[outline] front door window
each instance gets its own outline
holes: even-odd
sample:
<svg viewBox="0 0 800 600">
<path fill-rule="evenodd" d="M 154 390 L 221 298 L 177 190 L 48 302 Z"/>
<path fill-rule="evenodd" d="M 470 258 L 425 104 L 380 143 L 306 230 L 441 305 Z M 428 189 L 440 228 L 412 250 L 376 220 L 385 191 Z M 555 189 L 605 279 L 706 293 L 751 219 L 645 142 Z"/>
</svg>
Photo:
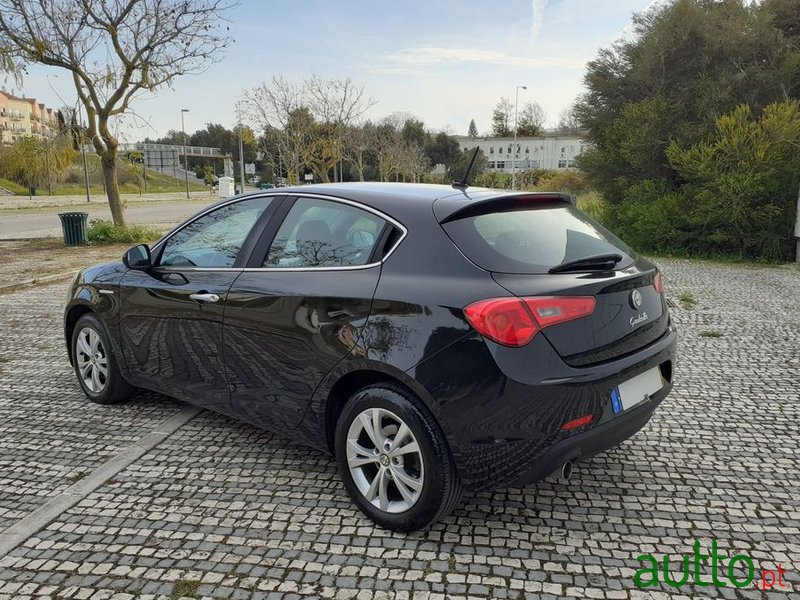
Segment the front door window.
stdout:
<svg viewBox="0 0 800 600">
<path fill-rule="evenodd" d="M 158 265 L 166 267 L 196 267 L 219 268 L 232 267 L 248 234 L 272 199 L 264 197 L 260 197 L 229 204 L 221 207 L 195 220 L 174 234 L 167 240 Z"/>
</svg>

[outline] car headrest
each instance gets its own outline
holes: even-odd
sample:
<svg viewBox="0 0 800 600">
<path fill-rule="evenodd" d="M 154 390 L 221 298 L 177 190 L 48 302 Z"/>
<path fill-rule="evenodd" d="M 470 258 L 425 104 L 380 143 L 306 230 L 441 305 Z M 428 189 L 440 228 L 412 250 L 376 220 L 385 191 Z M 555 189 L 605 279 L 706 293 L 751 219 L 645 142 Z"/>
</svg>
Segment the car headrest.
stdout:
<svg viewBox="0 0 800 600">
<path fill-rule="evenodd" d="M 315 241 L 321 241 L 327 243 L 330 241 L 331 233 L 329 228 L 325 222 L 321 220 L 311 220 L 302 223 L 298 229 L 296 240 L 299 243 L 305 243 Z"/>
</svg>

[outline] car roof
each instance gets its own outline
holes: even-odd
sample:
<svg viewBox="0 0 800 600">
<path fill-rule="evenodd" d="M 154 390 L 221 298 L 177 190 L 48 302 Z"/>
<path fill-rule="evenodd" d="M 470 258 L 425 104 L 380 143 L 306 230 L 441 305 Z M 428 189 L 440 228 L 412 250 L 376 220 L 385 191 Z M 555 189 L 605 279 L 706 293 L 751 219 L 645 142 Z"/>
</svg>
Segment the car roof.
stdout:
<svg viewBox="0 0 800 600">
<path fill-rule="evenodd" d="M 382 212 L 402 222 L 432 215 L 434 202 L 436 205 L 435 216 L 440 222 L 474 203 L 492 201 L 501 198 L 539 196 L 557 197 L 561 200 L 568 200 L 569 196 L 562 194 L 522 192 L 516 192 L 508 190 L 471 187 L 462 190 L 448 185 L 408 183 L 376 182 L 345 182 L 301 185 L 268 190 L 270 194 L 293 195 L 310 194 L 350 200 Z"/>
</svg>

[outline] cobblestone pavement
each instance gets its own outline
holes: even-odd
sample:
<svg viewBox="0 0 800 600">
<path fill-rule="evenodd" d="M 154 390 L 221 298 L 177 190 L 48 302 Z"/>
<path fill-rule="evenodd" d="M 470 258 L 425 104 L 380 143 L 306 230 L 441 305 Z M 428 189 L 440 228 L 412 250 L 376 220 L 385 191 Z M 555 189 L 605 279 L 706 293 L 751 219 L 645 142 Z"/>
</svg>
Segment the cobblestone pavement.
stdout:
<svg viewBox="0 0 800 600">
<path fill-rule="evenodd" d="M 800 480 L 797 469 L 800 446 L 800 271 L 792 268 L 755 268 L 663 259 L 662 266 L 675 320 L 680 328 L 680 359 L 675 390 L 644 430 L 623 445 L 580 465 L 569 486 L 553 478 L 525 489 L 506 489 L 466 497 L 458 511 L 426 532 L 403 536 L 374 528 L 347 500 L 331 458 L 285 439 L 204 411 L 0 559 L 0 598 L 242 598 L 314 596 L 344 598 L 545 597 L 656 598 L 668 595 L 785 598 L 800 590 Z M 65 288 L 59 285 L 0 296 L 0 536 L 11 525 L 182 410 L 181 403 L 146 393 L 123 406 L 99 407 L 83 400 L 66 361 L 60 330 Z M 786 587 L 763 593 L 752 584 L 741 589 L 691 585 L 637 591 L 632 580 L 641 554 L 670 555 L 675 576 L 683 554 L 690 555 L 696 539 L 707 554 L 714 539 L 722 555 L 751 555 L 758 571 L 782 565 Z"/>
</svg>

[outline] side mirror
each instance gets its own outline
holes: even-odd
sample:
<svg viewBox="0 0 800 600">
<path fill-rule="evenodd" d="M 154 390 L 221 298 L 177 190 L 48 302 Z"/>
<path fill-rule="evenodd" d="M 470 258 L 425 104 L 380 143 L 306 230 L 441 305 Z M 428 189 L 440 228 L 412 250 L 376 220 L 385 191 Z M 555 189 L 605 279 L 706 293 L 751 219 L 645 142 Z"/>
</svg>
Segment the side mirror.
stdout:
<svg viewBox="0 0 800 600">
<path fill-rule="evenodd" d="M 122 258 L 122 261 L 125 266 L 131 269 L 140 270 L 146 270 L 152 267 L 152 260 L 150 250 L 146 244 L 140 244 L 129 249 L 125 252 Z"/>
</svg>

